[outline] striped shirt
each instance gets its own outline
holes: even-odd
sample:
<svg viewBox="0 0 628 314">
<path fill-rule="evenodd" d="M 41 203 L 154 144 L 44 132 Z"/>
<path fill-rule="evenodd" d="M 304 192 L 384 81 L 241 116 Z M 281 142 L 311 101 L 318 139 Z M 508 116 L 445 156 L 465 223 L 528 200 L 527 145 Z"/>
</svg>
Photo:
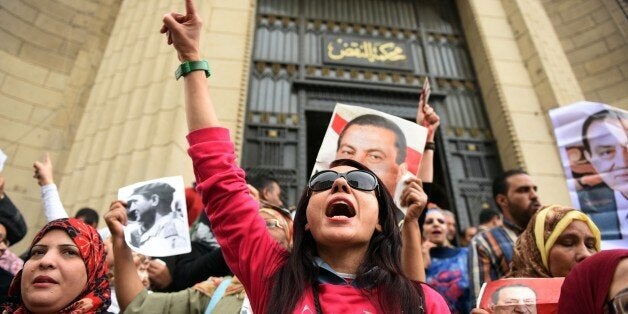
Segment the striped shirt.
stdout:
<svg viewBox="0 0 628 314">
<path fill-rule="evenodd" d="M 476 303 L 475 302 L 483 282 L 489 282 L 504 277 L 510 268 L 509 265 L 512 260 L 514 245 L 518 236 L 522 230 L 508 221 L 504 220 L 504 225 L 490 229 L 475 236 L 470 242 L 468 261 L 472 303 Z"/>
</svg>

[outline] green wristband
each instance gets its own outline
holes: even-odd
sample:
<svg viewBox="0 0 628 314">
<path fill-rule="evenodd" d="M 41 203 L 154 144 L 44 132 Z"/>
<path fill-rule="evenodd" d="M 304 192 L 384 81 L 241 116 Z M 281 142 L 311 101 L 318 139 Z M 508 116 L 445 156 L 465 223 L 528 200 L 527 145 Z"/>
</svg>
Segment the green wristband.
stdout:
<svg viewBox="0 0 628 314">
<path fill-rule="evenodd" d="M 205 71 L 206 77 L 210 77 L 211 74 L 208 62 L 205 60 L 198 61 L 185 61 L 179 66 L 175 72 L 175 77 L 177 81 L 181 77 L 186 75 L 193 71 L 201 70 Z"/>
</svg>

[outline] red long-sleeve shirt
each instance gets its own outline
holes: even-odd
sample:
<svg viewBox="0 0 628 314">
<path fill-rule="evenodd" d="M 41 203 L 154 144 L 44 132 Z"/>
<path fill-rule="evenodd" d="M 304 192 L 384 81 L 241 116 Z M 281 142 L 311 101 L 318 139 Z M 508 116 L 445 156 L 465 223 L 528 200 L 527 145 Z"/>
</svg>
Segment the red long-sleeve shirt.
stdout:
<svg viewBox="0 0 628 314">
<path fill-rule="evenodd" d="M 271 278 L 286 261 L 290 253 L 269 235 L 264 221 L 258 214 L 259 205 L 249 194 L 244 171 L 236 166 L 234 148 L 226 128 L 207 128 L 191 132 L 187 137 L 190 145 L 189 153 L 192 158 L 197 184 L 203 198 L 203 203 L 208 205 L 205 209 L 211 223 L 213 231 L 222 249 L 227 264 L 244 285 L 255 313 L 266 313 L 269 296 L 272 290 Z M 320 304 L 325 313 L 378 313 L 385 312 L 379 306 L 376 293 L 372 293 L 373 298 L 369 298 L 359 289 L 351 285 L 319 284 Z M 447 305 L 441 296 L 431 288 L 423 285 L 428 313 L 450 313 Z M 294 310 L 294 313 L 315 313 L 312 290 L 308 288 Z"/>
</svg>

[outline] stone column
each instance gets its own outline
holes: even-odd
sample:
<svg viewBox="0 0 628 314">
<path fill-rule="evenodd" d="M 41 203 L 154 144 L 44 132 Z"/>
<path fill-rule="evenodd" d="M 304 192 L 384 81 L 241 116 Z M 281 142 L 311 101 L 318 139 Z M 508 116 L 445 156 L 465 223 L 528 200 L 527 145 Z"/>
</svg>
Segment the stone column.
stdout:
<svg viewBox="0 0 628 314">
<path fill-rule="evenodd" d="M 519 1 L 511 0 L 466 0 L 457 2 L 476 71 L 503 165 L 505 169 L 523 167 L 531 174 L 540 188 L 542 202 L 546 204 L 556 203 L 570 204 L 567 187 L 547 112 L 551 108 L 582 99 L 582 94 L 568 62 L 564 61 L 564 53 L 547 17 L 537 0 L 527 1 L 525 9 Z"/>
</svg>

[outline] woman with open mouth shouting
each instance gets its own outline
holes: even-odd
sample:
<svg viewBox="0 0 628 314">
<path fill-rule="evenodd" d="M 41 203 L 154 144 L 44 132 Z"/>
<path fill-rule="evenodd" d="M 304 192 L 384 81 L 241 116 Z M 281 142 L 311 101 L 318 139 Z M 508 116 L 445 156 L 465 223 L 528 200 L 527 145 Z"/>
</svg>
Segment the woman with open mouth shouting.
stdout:
<svg viewBox="0 0 628 314">
<path fill-rule="evenodd" d="M 356 161 L 340 160 L 333 163 L 330 170 L 321 172 L 312 177 L 299 202 L 294 223 L 293 249 L 287 251 L 269 235 L 265 223 L 258 215 L 258 203 L 249 195 L 244 172 L 235 163 L 234 147 L 227 129 L 221 128 L 209 95 L 206 76 L 210 75 L 200 53 L 201 21 L 192 0 L 186 0 L 186 14 L 172 12 L 164 16 L 161 32 L 166 34 L 168 44 L 173 44 L 182 63 L 177 76 L 184 76 L 186 109 L 189 132 L 188 139 L 196 177 L 213 230 L 223 250 L 226 262 L 245 287 L 254 313 L 395 313 L 448 312 L 447 305 L 439 294 L 427 286 L 411 280 L 402 272 L 401 235 L 394 218 L 394 203 L 379 179 L 370 171 Z M 412 207 L 422 207 L 419 188 L 406 194 L 406 202 Z"/>
<path fill-rule="evenodd" d="M 468 249 L 465 247 L 455 247 L 451 245 L 447 239 L 447 230 L 446 219 L 443 211 L 439 208 L 432 208 L 427 211 L 425 221 L 423 225 L 423 233 L 425 240 L 423 243 L 423 252 L 426 263 L 426 282 L 442 294 L 448 302 L 453 313 L 469 313 L 470 309 L 470 295 L 468 273 Z"/>
</svg>

